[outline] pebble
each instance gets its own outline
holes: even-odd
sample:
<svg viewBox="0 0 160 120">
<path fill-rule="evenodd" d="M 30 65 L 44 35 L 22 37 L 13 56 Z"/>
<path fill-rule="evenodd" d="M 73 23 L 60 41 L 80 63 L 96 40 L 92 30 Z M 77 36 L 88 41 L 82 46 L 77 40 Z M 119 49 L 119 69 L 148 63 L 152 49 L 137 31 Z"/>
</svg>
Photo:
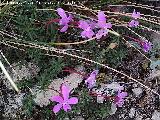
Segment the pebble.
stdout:
<svg viewBox="0 0 160 120">
<path fill-rule="evenodd" d="M 138 97 L 142 94 L 143 91 L 142 88 L 139 87 L 137 88 L 132 89 L 133 93 Z"/>
<path fill-rule="evenodd" d="M 160 120 L 160 112 L 159 112 L 156 110 L 155 110 L 152 116 L 152 120 Z"/>
<path fill-rule="evenodd" d="M 112 115 L 116 113 L 117 109 L 116 105 L 113 103 L 111 105 L 111 110 L 109 112 L 110 115 Z"/>
<path fill-rule="evenodd" d="M 136 111 L 135 108 L 131 108 L 130 110 L 129 117 L 132 118 L 134 117 Z"/>
</svg>

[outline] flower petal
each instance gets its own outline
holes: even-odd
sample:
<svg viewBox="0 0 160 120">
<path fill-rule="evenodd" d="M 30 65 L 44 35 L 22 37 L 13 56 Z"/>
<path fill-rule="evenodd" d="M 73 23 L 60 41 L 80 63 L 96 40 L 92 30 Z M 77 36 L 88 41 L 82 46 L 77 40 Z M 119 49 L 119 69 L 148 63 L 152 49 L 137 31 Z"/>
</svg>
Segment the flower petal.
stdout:
<svg viewBox="0 0 160 120">
<path fill-rule="evenodd" d="M 78 98 L 77 97 L 73 97 L 68 100 L 68 104 L 77 104 L 78 102 Z"/>
<path fill-rule="evenodd" d="M 116 102 L 116 104 L 118 107 L 122 107 L 122 106 L 124 103 L 124 101 L 120 101 Z"/>
<path fill-rule="evenodd" d="M 86 32 L 87 31 L 82 31 L 81 34 L 82 37 L 85 38 L 87 37 Z"/>
<path fill-rule="evenodd" d="M 103 11 L 99 11 L 101 12 L 98 12 L 98 26 L 102 28 L 105 27 L 106 23 L 106 19 L 105 15 Z"/>
<path fill-rule="evenodd" d="M 106 23 L 106 27 L 104 28 L 111 28 L 112 26 L 113 25 L 109 22 L 110 23 Z"/>
<path fill-rule="evenodd" d="M 139 21 L 134 21 L 134 25 L 136 28 L 139 24 Z"/>
<path fill-rule="evenodd" d="M 125 98 L 127 96 L 127 92 L 121 92 L 120 95 L 121 98 Z"/>
<path fill-rule="evenodd" d="M 134 20 L 131 20 L 128 25 L 130 26 L 128 27 L 134 27 Z"/>
<path fill-rule="evenodd" d="M 54 106 L 53 111 L 55 113 L 60 112 L 58 111 L 62 108 L 62 104 L 58 104 Z"/>
<path fill-rule="evenodd" d="M 49 99 L 52 101 L 58 102 L 61 103 L 63 102 L 63 98 L 60 96 L 53 96 Z"/>
<path fill-rule="evenodd" d="M 127 92 L 122 92 L 118 91 L 118 95 L 119 99 L 122 99 L 126 97 L 127 96 Z"/>
<path fill-rule="evenodd" d="M 97 75 L 99 71 L 100 70 L 96 70 L 92 71 L 93 72 L 89 75 Z"/>
<path fill-rule="evenodd" d="M 100 29 L 96 35 L 96 38 L 99 39 L 103 36 L 103 34 L 104 30 Z"/>
<path fill-rule="evenodd" d="M 89 25 L 86 21 L 80 20 L 79 23 L 79 28 L 83 29 L 84 30 L 88 28 L 89 26 Z"/>
<path fill-rule="evenodd" d="M 132 12 L 132 17 L 136 19 L 139 18 L 140 18 L 140 12 L 136 12 L 134 8 L 133 14 Z"/>
<path fill-rule="evenodd" d="M 89 38 L 93 38 L 91 37 L 95 34 L 94 33 L 91 29 L 88 31 L 86 31 L 86 36 Z"/>
<path fill-rule="evenodd" d="M 71 110 L 71 106 L 68 104 L 63 104 L 63 107 L 64 111 L 68 112 L 66 111 Z"/>
<path fill-rule="evenodd" d="M 68 19 L 70 21 L 74 20 L 73 19 L 73 17 L 70 13 Z"/>
<path fill-rule="evenodd" d="M 67 31 L 68 27 L 68 24 L 64 25 L 66 26 L 63 26 L 61 30 L 60 31 L 60 32 L 64 32 Z"/>
<path fill-rule="evenodd" d="M 67 18 L 67 16 L 65 12 L 62 8 L 58 8 L 57 11 L 59 15 L 63 18 Z"/>
<path fill-rule="evenodd" d="M 62 93 L 64 101 L 67 101 L 69 97 L 69 93 L 70 91 L 68 87 L 69 86 L 67 86 L 64 84 L 62 84 Z"/>
</svg>

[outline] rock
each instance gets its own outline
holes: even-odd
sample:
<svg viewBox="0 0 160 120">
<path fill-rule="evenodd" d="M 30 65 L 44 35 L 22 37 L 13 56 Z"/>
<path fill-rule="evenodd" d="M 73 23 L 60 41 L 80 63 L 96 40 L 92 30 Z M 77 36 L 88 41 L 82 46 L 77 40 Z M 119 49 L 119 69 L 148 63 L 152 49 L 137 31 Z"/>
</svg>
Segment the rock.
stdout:
<svg viewBox="0 0 160 120">
<path fill-rule="evenodd" d="M 124 89 L 122 85 L 121 87 L 120 84 L 116 82 L 113 82 L 110 84 L 105 85 L 105 88 L 112 89 L 116 91 L 119 91 L 120 89 L 120 91 Z"/>
<path fill-rule="evenodd" d="M 38 71 L 39 71 L 39 67 L 37 66 L 33 63 L 30 62 L 26 65 L 21 65 L 23 66 L 17 65 L 19 63 L 15 64 L 12 64 L 12 66 L 15 66 L 13 71 L 13 68 L 12 70 L 12 76 L 14 80 L 14 81 L 18 81 L 19 80 L 31 78 L 33 76 L 37 75 Z"/>
<path fill-rule="evenodd" d="M 135 119 L 136 120 L 142 120 L 144 118 L 142 116 L 138 115 L 137 116 Z"/>
<path fill-rule="evenodd" d="M 73 73 L 68 76 L 62 79 L 60 78 L 53 80 L 51 84 L 49 85 L 47 90 L 43 91 L 36 90 L 38 89 L 36 87 L 35 90 L 32 90 L 36 92 L 36 98 L 34 100 L 40 107 L 47 106 L 50 102 L 49 98 L 50 99 L 53 96 L 59 95 L 60 89 L 61 84 L 65 83 L 65 84 L 69 86 L 70 90 L 74 89 L 74 88 L 78 87 L 78 84 L 82 82 L 83 78 L 83 76 L 76 73 Z"/>
<path fill-rule="evenodd" d="M 159 112 L 156 110 L 155 110 L 152 116 L 152 120 L 160 120 L 160 112 Z"/>
<path fill-rule="evenodd" d="M 132 118 L 135 116 L 135 111 L 136 113 L 135 108 L 131 108 L 130 110 L 129 117 Z"/>
<path fill-rule="evenodd" d="M 142 88 L 139 87 L 137 88 L 132 89 L 133 92 L 138 98 L 140 94 L 142 94 L 143 90 L 142 92 Z"/>
<path fill-rule="evenodd" d="M 116 105 L 113 103 L 111 105 L 111 110 L 109 112 L 110 115 L 112 115 L 116 113 L 117 109 Z"/>
<path fill-rule="evenodd" d="M 16 118 L 17 114 L 17 113 L 20 109 L 22 106 L 22 101 L 25 95 L 24 93 L 19 94 L 12 96 L 12 95 L 8 93 L 8 97 L 6 99 L 8 100 L 6 101 L 3 99 L 7 96 L 4 96 L 0 97 L 0 103 L 1 107 L 4 106 L 4 112 L 3 110 L 4 113 L 3 115 L 6 119 L 6 117 L 15 118 Z"/>
<path fill-rule="evenodd" d="M 84 118 L 80 116 L 77 117 L 72 119 L 75 120 L 84 120 Z"/>
</svg>

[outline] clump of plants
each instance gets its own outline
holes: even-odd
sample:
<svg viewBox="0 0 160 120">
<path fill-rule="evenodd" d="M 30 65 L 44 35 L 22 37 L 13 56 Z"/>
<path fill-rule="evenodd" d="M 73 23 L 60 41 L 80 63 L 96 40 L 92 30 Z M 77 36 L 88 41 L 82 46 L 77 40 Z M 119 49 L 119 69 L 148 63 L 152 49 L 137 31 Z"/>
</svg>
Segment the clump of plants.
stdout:
<svg viewBox="0 0 160 120">
<path fill-rule="evenodd" d="M 112 10 L 100 10 L 99 6 L 94 5 L 94 8 L 90 8 L 84 5 L 77 3 L 71 4 L 63 2 L 59 2 L 52 4 L 46 4 L 46 2 L 40 4 L 36 1 L 32 0 L 28 0 L 21 4 L 6 5 L 2 9 L 0 16 L 0 25 L 1 29 L 0 34 L 0 39 L 2 52 L 7 51 L 3 57 L 5 63 L 7 58 L 11 64 L 17 61 L 21 61 L 21 63 L 33 62 L 41 69 L 34 78 L 29 79 L 25 79 L 16 83 L 12 79 L 11 85 L 21 90 L 15 89 L 19 92 L 27 91 L 25 100 L 23 102 L 25 111 L 32 117 L 32 113 L 36 108 L 36 104 L 33 99 L 37 95 L 32 92 L 32 88 L 36 87 L 40 90 L 47 90 L 50 83 L 57 78 L 63 78 L 72 72 L 83 76 L 82 82 L 74 89 L 70 89 L 70 86 L 64 82 L 59 87 L 58 95 L 51 96 L 49 105 L 41 108 L 42 119 L 51 119 L 55 118 L 60 119 L 70 118 L 68 119 L 76 118 L 76 116 L 80 116 L 86 120 L 93 119 L 101 120 L 106 118 L 109 115 L 113 105 L 120 109 L 123 105 L 128 95 L 127 91 L 125 88 L 125 83 L 119 85 L 118 81 L 114 82 L 112 75 L 110 80 L 108 78 L 102 78 L 102 82 L 98 80 L 101 73 L 104 73 L 106 77 L 110 72 L 123 76 L 127 79 L 132 81 L 140 85 L 154 94 L 159 96 L 159 94 L 148 86 L 123 71 L 117 69 L 123 60 L 127 58 L 130 53 L 134 51 L 137 54 L 139 54 L 149 63 L 147 67 L 152 67 L 149 69 L 156 69 L 159 63 L 157 60 L 153 61 L 150 57 L 160 53 L 158 53 L 159 48 L 154 51 L 154 43 L 149 39 L 151 39 L 146 33 L 154 32 L 160 34 L 157 30 L 160 24 L 154 20 L 147 19 L 145 15 L 140 13 L 139 9 L 133 8 L 131 13 L 123 13 Z M 73 69 L 78 65 L 83 66 L 85 74 L 69 69 Z M 109 4 L 102 0 L 99 4 Z M 113 0 L 112 3 L 122 2 Z M 4 65 L 1 65 L 2 70 L 4 70 Z M 66 73 L 65 67 L 69 68 Z M 14 55 L 14 59 L 10 57 Z M 149 26 L 152 26 L 152 30 Z"/>
</svg>

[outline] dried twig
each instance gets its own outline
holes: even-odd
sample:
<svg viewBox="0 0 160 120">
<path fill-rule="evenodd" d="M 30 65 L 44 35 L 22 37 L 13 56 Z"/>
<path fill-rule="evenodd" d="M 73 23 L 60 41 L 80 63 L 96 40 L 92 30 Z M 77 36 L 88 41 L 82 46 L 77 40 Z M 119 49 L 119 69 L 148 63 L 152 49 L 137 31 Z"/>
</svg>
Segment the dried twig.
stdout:
<svg viewBox="0 0 160 120">
<path fill-rule="evenodd" d="M 18 92 L 19 92 L 19 89 L 18 88 L 12 79 L 9 74 L 6 70 L 4 66 L 1 61 L 0 59 L 0 66 L 3 72 L 11 84 L 14 89 Z"/>
</svg>

